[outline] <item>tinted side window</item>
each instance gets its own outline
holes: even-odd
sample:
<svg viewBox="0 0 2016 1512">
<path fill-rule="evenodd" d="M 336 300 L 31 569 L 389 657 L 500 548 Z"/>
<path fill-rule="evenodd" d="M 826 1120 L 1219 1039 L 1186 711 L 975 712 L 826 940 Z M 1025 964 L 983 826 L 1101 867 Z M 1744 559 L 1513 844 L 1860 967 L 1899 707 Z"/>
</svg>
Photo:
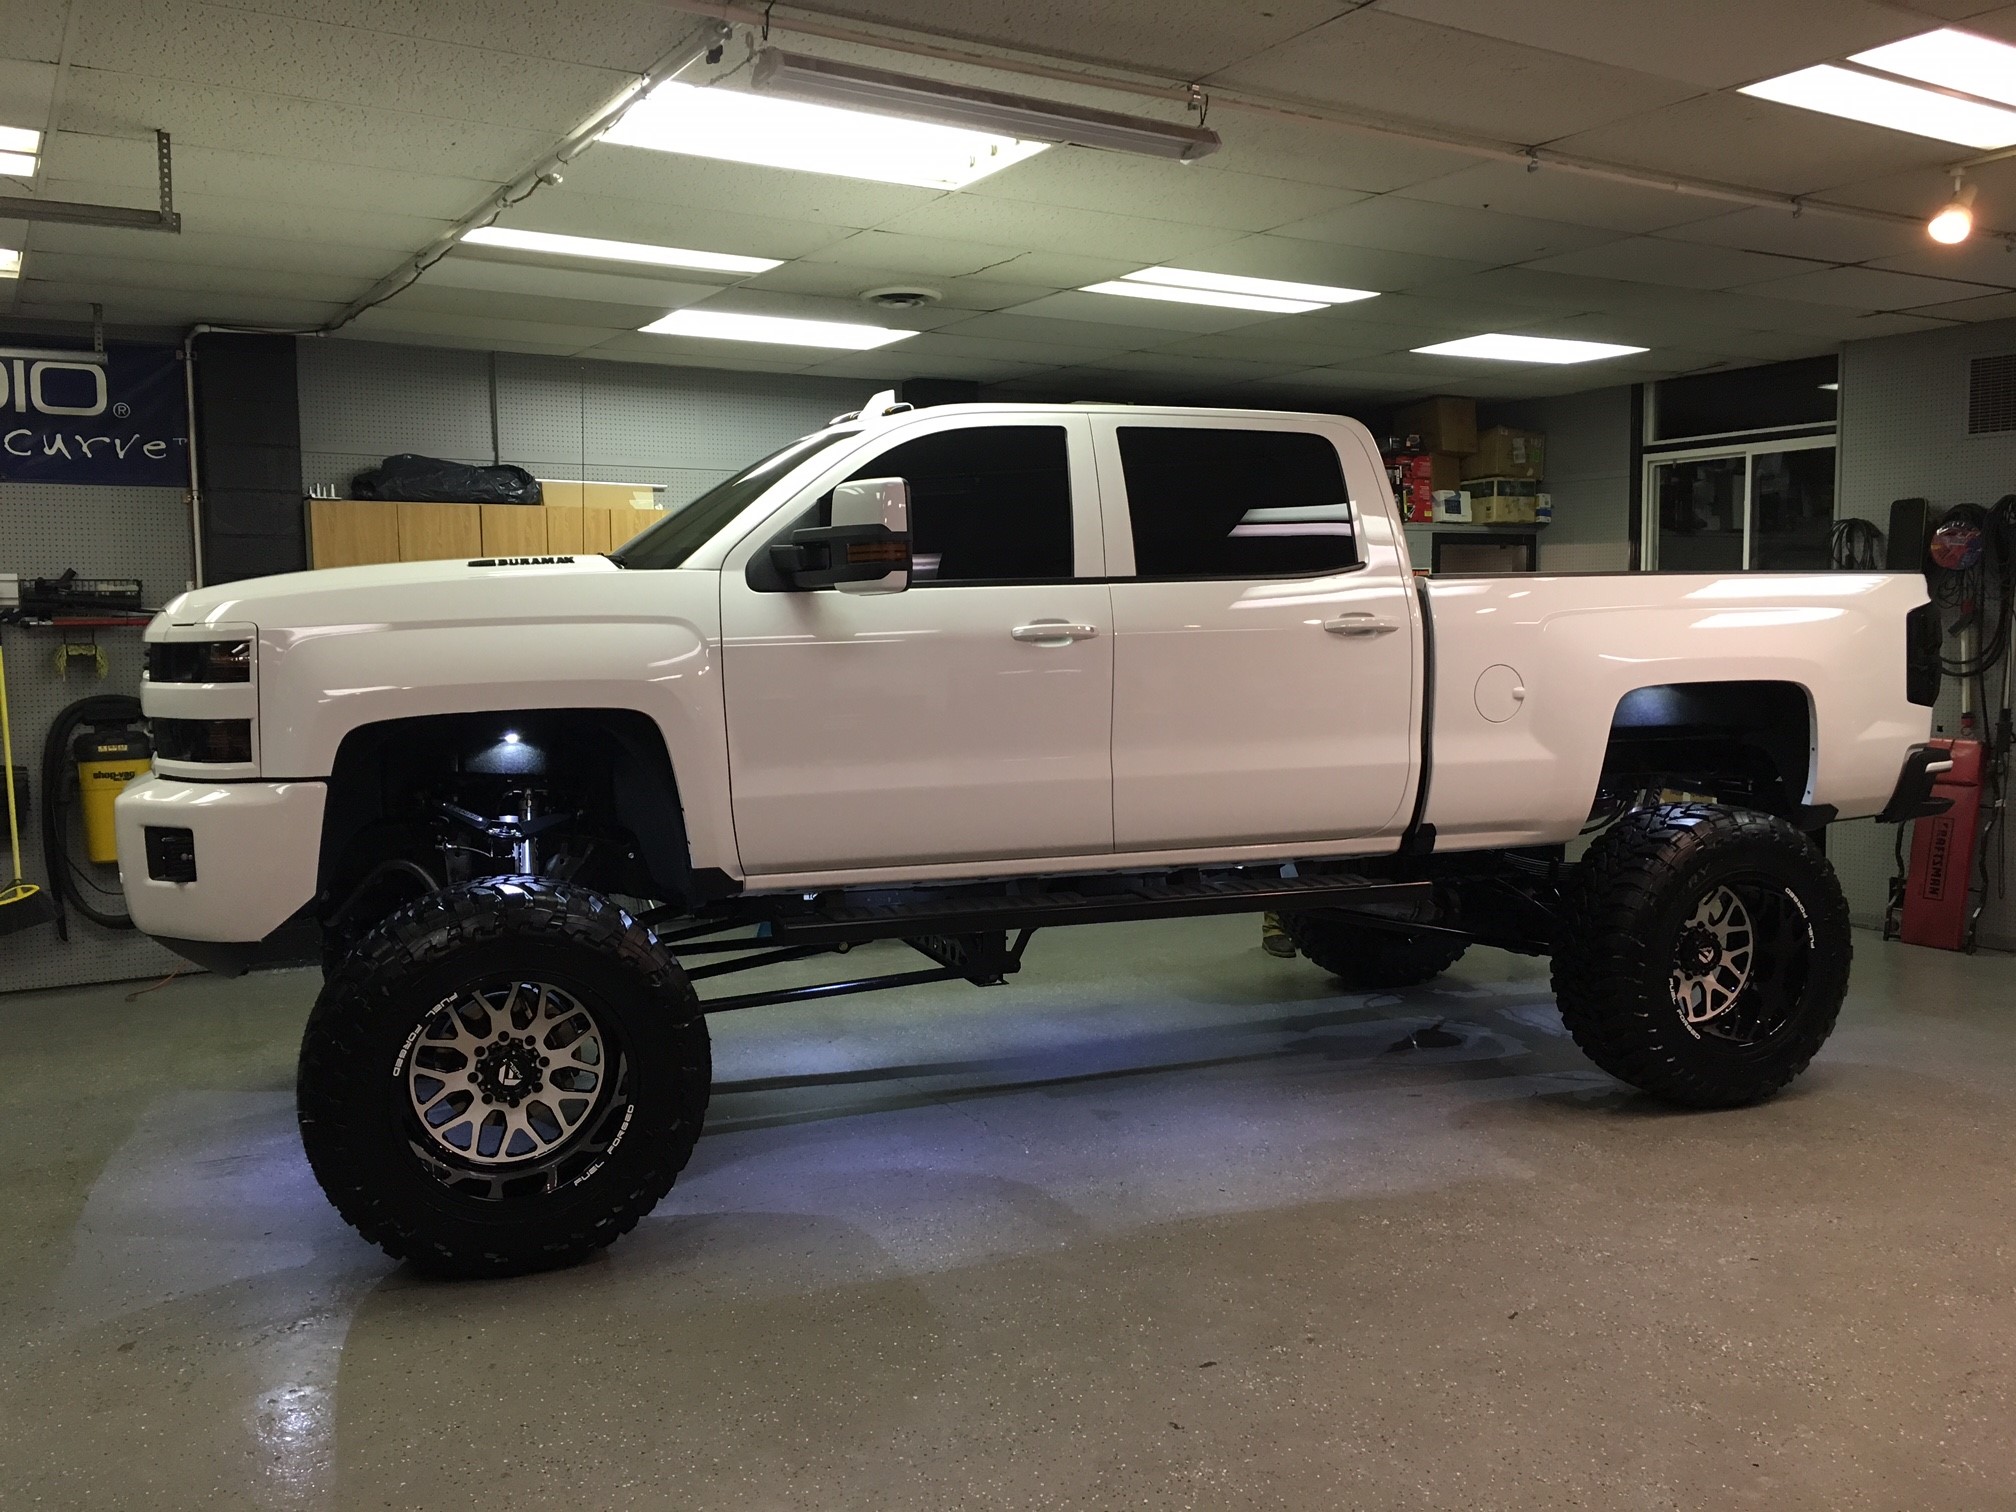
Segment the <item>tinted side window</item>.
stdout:
<svg viewBox="0 0 2016 1512">
<path fill-rule="evenodd" d="M 1067 432 L 1063 426 L 1017 425 L 967 428 L 938 433 L 900 444 L 858 468 L 849 479 L 901 477 L 909 481 L 915 584 L 1070 579 L 1074 573 L 1073 527 Z"/>
<path fill-rule="evenodd" d="M 1280 577 L 1340 571 L 1359 564 L 1354 516 L 1336 447 L 1321 435 L 1281 431 L 1123 426 L 1118 431 L 1139 578 Z"/>
</svg>

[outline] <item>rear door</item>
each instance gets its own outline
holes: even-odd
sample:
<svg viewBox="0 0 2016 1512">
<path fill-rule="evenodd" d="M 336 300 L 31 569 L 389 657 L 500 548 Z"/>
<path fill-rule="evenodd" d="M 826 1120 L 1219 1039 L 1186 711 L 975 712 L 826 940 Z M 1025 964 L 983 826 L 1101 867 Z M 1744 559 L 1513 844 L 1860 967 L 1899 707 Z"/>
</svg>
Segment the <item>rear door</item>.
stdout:
<svg viewBox="0 0 2016 1512">
<path fill-rule="evenodd" d="M 911 421 L 864 454 L 856 453 L 731 554 L 722 577 L 723 656 L 733 808 L 739 854 L 749 875 L 1107 853 L 1112 848 L 1111 731 L 1113 645 L 1089 422 L 1081 414 L 1017 417 L 966 412 Z M 909 481 L 916 576 L 908 592 L 880 595 L 790 590 L 766 570 L 768 545 L 802 524 L 819 523 L 837 481 L 898 476 Z"/>
<path fill-rule="evenodd" d="M 1103 491 L 1114 628 L 1114 828 L 1118 850 L 1345 840 L 1397 832 L 1404 827 L 1417 764 L 1420 658 L 1411 569 L 1377 490 L 1384 483 L 1351 433 L 1262 416 L 1100 416 L 1094 421 Z"/>
</svg>

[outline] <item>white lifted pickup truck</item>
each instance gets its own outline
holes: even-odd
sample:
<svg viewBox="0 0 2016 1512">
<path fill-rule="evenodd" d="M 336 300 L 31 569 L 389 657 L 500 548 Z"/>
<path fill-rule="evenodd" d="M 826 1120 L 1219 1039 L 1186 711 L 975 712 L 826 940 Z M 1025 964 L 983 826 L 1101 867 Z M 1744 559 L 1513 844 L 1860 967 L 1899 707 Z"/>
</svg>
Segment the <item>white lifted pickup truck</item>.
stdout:
<svg viewBox="0 0 2016 1512">
<path fill-rule="evenodd" d="M 299 1061 L 299 1118 L 312 1168 L 344 1217 L 390 1253 L 442 1274 L 496 1275 L 568 1262 L 624 1233 L 667 1192 L 699 1133 L 709 1091 L 707 1012 L 933 980 L 1003 981 L 1039 928 L 1228 912 L 1278 912 L 1299 951 L 1353 992 L 1425 981 L 1477 942 L 1551 957 L 1561 1014 L 1596 1064 L 1653 1095 L 1696 1106 L 1753 1102 L 1798 1076 L 1830 1032 L 1845 991 L 1851 946 L 1844 897 L 1811 834 L 1836 818 L 1935 813 L 1930 717 L 1939 675 L 1939 625 L 1916 576 L 1867 573 L 1418 577 L 1371 436 L 1333 415 L 1078 405 L 899 406 L 885 395 L 724 481 L 608 556 L 490 559 L 315 571 L 207 588 L 177 598 L 146 632 L 155 769 L 117 802 L 123 881 L 137 925 L 200 964 L 231 971 L 312 925 L 328 973 Z M 914 971 L 701 999 L 692 984 L 873 939 L 904 940 L 925 958 Z"/>
</svg>

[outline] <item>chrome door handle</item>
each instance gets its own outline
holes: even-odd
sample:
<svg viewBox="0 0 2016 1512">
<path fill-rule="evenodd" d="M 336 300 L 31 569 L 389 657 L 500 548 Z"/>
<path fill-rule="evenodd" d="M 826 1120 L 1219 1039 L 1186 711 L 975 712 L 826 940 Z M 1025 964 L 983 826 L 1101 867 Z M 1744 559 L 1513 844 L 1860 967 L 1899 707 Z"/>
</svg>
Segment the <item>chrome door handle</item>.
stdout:
<svg viewBox="0 0 2016 1512">
<path fill-rule="evenodd" d="M 1012 638 L 1019 642 L 1042 644 L 1064 644 L 1097 637 L 1097 627 L 1089 624 L 1058 621 L 1038 621 L 1013 627 L 1010 632 Z"/>
<path fill-rule="evenodd" d="M 1364 613 L 1352 613 L 1325 620 L 1322 627 L 1326 632 L 1342 636 L 1367 637 L 1390 633 L 1400 628 L 1397 622 L 1380 618 Z"/>
</svg>

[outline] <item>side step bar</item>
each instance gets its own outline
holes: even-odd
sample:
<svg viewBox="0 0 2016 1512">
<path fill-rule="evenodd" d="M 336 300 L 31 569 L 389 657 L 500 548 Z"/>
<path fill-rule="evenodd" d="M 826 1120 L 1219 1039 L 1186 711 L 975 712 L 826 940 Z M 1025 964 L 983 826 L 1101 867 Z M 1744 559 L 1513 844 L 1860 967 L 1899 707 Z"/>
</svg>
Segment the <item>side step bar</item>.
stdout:
<svg viewBox="0 0 2016 1512">
<path fill-rule="evenodd" d="M 1396 882 L 1341 875 L 1294 877 L 1201 876 L 1179 873 L 1153 878 L 1115 878 L 1113 887 L 940 896 L 882 904 L 851 904 L 844 898 L 819 903 L 810 912 L 778 916 L 771 923 L 771 940 L 778 945 L 861 943 L 870 940 L 1211 915 L 1367 905 L 1430 904 L 1432 884 L 1425 881 Z"/>
</svg>

